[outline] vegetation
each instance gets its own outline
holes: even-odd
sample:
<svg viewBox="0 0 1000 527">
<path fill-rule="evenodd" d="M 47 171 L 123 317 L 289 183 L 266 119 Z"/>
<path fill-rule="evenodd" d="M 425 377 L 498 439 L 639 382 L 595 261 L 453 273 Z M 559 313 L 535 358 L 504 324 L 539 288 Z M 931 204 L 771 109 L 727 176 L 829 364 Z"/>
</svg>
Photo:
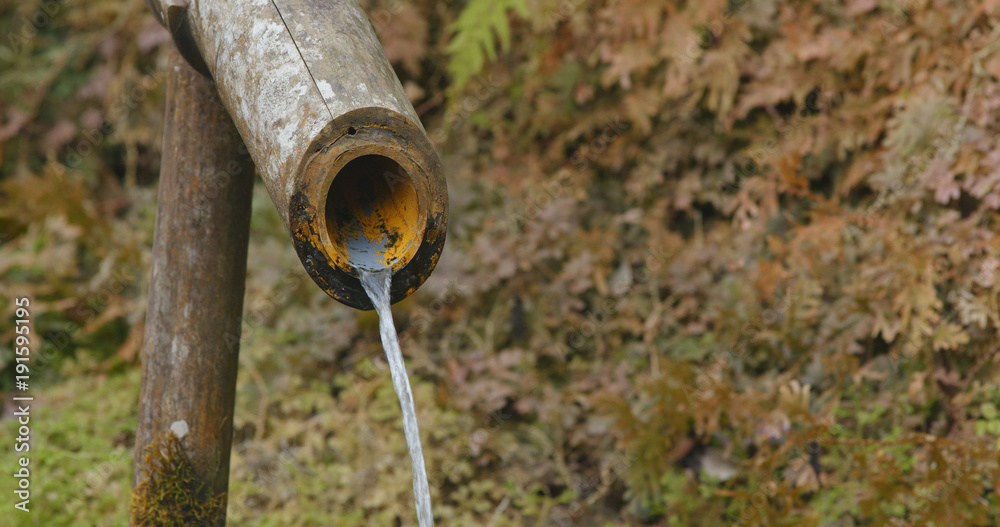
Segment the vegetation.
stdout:
<svg viewBox="0 0 1000 527">
<path fill-rule="evenodd" d="M 393 308 L 414 388 L 436 514 L 441 525 L 916 526 L 1000 525 L 1000 352 L 1000 239 L 996 233 L 1000 200 L 1000 3 L 995 0 L 704 1 L 592 0 L 455 1 L 371 0 L 362 2 L 444 161 L 451 195 L 451 228 L 442 263 L 423 289 Z M 30 521 L 46 525 L 121 525 L 127 516 L 139 364 L 155 205 L 163 95 L 162 55 L 169 40 L 140 2 L 66 0 L 0 4 L 0 309 L 10 321 L 14 296 L 31 295 L 34 334 L 47 338 L 37 359 L 37 503 Z M 261 185 L 255 191 L 229 502 L 233 525 L 413 525 L 410 472 L 397 405 L 371 313 L 354 312 L 325 297 L 305 275 Z M 11 388 L 13 355 L 0 349 L 4 393 Z M 13 329 L 0 323 L 0 343 L 12 342 Z M 0 477 L 0 494 L 11 495 L 13 479 Z M 0 465 L 12 466 L 12 451 L 4 448 Z"/>
<path fill-rule="evenodd" d="M 182 527 L 196 525 L 210 526 L 217 522 L 220 514 L 225 508 L 225 494 L 210 497 L 203 482 L 199 481 L 191 461 L 184 450 L 182 439 L 170 431 L 145 448 L 141 469 L 144 473 L 143 481 L 136 486 L 132 496 L 130 519 L 138 527 Z"/>
</svg>

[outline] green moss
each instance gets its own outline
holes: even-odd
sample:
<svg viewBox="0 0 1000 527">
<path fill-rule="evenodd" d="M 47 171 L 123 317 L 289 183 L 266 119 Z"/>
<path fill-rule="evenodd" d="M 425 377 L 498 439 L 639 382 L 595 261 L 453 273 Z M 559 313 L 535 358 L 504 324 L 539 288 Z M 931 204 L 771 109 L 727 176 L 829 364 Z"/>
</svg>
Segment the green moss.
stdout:
<svg viewBox="0 0 1000 527">
<path fill-rule="evenodd" d="M 132 491 L 131 516 L 133 524 L 138 527 L 181 527 L 195 525 L 224 525 L 226 499 L 225 492 L 211 496 L 206 486 L 196 475 L 192 463 L 185 453 L 181 439 L 172 433 L 167 433 L 145 448 L 142 460 L 143 481 Z"/>
</svg>

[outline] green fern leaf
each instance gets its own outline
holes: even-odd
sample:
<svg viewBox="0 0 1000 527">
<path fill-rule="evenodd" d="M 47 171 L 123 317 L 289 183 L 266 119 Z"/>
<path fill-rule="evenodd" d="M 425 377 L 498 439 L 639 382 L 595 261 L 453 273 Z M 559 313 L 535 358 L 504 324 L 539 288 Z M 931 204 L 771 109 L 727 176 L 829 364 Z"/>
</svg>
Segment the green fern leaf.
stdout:
<svg viewBox="0 0 1000 527">
<path fill-rule="evenodd" d="M 446 49 L 451 56 L 448 68 L 453 78 L 455 88 L 461 88 L 489 62 L 496 61 L 499 52 L 509 48 L 511 38 L 508 11 L 512 10 L 523 17 L 528 15 L 527 0 L 470 0 L 459 16 L 449 28 L 452 38 Z M 498 50 L 497 39 L 500 45 Z"/>
</svg>

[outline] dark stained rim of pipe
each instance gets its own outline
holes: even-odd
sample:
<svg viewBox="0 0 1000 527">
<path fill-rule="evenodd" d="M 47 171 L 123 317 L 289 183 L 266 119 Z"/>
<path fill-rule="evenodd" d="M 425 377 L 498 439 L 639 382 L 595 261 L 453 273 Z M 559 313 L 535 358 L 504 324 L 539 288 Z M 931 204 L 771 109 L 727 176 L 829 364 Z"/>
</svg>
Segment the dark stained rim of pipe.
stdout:
<svg viewBox="0 0 1000 527">
<path fill-rule="evenodd" d="M 416 191 L 420 209 L 418 216 L 421 243 L 413 257 L 402 267 L 394 271 L 390 293 L 390 302 L 395 303 L 412 294 L 427 278 L 437 264 L 445 242 L 448 213 L 447 189 L 440 160 L 424 132 L 402 115 L 385 108 L 362 108 L 344 114 L 327 125 L 312 144 L 298 171 L 303 177 L 296 178 L 296 187 L 291 197 L 289 222 L 296 251 L 310 277 L 333 298 L 353 308 L 370 310 L 374 308 L 354 271 L 337 266 L 324 240 L 326 225 L 326 194 L 338 170 L 352 160 L 365 155 L 379 155 L 392 159 L 408 173 Z"/>
</svg>

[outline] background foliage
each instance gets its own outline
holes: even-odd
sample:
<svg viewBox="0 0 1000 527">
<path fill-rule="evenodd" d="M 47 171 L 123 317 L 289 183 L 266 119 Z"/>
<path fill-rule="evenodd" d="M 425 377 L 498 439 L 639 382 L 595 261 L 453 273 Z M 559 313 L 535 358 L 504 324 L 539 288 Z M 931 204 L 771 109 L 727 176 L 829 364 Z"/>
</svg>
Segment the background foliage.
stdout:
<svg viewBox="0 0 1000 527">
<path fill-rule="evenodd" d="M 699 2 L 630 0 L 370 0 L 363 3 L 445 163 L 452 202 L 450 237 L 440 266 L 421 292 L 394 307 L 414 388 L 438 521 L 443 525 L 825 525 L 1000 525 L 999 248 L 996 230 L 1000 201 L 1000 38 L 998 1 L 900 0 L 704 0 Z M 141 341 L 155 206 L 167 37 L 137 1 L 0 2 L 0 311 L 11 321 L 14 296 L 31 296 L 34 332 L 47 340 L 36 354 L 35 519 L 52 526 L 122 524 L 127 513 Z M 372 314 L 352 311 L 324 296 L 305 275 L 260 184 L 255 191 L 229 513 L 234 525 L 412 525 L 410 473 L 398 411 Z M 2 390 L 11 388 L 13 329 L 0 324 Z M 12 478 L 0 478 L 0 495 L 11 495 Z M 12 451 L 3 448 L 0 463 L 11 467 Z M 15 431 L 8 407 L 2 429 Z"/>
</svg>

